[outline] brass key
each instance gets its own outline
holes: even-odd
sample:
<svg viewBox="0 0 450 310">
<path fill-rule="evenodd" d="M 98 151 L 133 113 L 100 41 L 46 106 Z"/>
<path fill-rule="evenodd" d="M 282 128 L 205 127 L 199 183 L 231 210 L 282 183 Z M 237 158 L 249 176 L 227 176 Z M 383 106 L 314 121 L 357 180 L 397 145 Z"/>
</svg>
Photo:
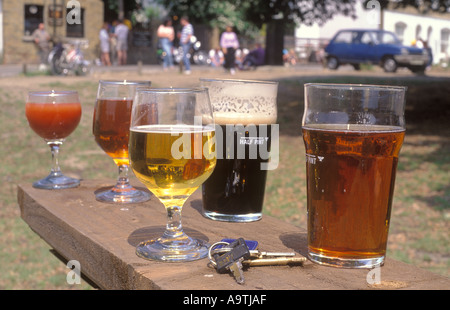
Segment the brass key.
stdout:
<svg viewBox="0 0 450 310">
<path fill-rule="evenodd" d="M 302 265 L 306 261 L 306 257 L 291 257 L 279 256 L 281 257 L 263 258 L 250 259 L 242 261 L 242 265 L 247 267 L 256 266 L 270 266 L 291 265 L 289 266 L 296 265 Z"/>
<path fill-rule="evenodd" d="M 256 250 L 251 250 L 250 253 L 250 257 L 256 259 L 270 258 L 283 257 L 291 257 L 295 256 L 295 253 L 293 252 L 268 252 Z"/>
<path fill-rule="evenodd" d="M 250 257 L 254 259 L 260 258 L 279 257 L 291 257 L 295 256 L 295 252 L 270 252 L 255 250 L 250 250 Z M 218 254 L 223 254 L 228 252 L 232 250 L 232 248 L 228 247 L 220 247 L 222 248 L 215 249 L 211 251 L 211 255 Z"/>
</svg>

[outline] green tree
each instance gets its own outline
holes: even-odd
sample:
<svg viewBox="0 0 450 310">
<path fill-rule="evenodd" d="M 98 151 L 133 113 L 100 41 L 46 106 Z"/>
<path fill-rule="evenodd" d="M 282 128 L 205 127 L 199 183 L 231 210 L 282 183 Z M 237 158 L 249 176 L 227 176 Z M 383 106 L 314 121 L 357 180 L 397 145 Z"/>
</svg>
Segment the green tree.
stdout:
<svg viewBox="0 0 450 310">
<path fill-rule="evenodd" d="M 240 34 L 246 36 L 255 36 L 264 25 L 267 25 L 266 37 L 267 63 L 273 65 L 282 65 L 282 52 L 284 47 L 283 38 L 286 29 L 300 23 L 312 24 L 314 22 L 322 23 L 337 14 L 343 14 L 348 15 L 354 13 L 355 0 L 245 0 L 159 0 L 159 3 L 165 6 L 172 15 L 188 15 L 191 20 L 195 23 L 202 23 L 222 30 L 229 24 L 233 25 Z"/>
<path fill-rule="evenodd" d="M 250 36 L 266 25 L 266 62 L 271 65 L 282 65 L 282 60 L 283 43 L 285 31 L 289 27 L 302 24 L 310 25 L 314 23 L 322 24 L 338 14 L 355 17 L 355 5 L 361 0 L 207 0 L 156 0 L 165 6 L 172 15 L 188 15 L 192 21 L 223 29 L 229 24 L 234 25 L 239 33 Z M 431 10 L 444 13 L 450 12 L 450 0 L 364 0 L 363 5 L 370 10 L 375 4 L 382 10 L 390 6 L 394 8 L 410 6 L 416 7 L 419 12 L 425 13 Z"/>
<path fill-rule="evenodd" d="M 227 25 L 232 25 L 235 27 L 236 31 L 245 36 L 252 37 L 256 35 L 259 31 L 258 27 L 251 21 L 246 19 L 246 16 L 248 5 L 247 1 L 243 0 L 239 1 L 221 0 L 156 0 L 169 11 L 169 15 L 176 16 L 181 16 L 185 15 L 189 17 L 190 21 L 194 23 L 207 25 L 212 28 L 217 28 L 220 30 L 224 30 Z"/>
</svg>

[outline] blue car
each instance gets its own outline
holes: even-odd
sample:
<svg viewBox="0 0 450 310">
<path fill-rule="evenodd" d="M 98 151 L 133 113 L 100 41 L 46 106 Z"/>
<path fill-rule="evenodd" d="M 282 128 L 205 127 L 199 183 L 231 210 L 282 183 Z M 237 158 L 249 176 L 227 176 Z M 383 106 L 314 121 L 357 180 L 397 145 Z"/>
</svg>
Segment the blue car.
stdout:
<svg viewBox="0 0 450 310">
<path fill-rule="evenodd" d="M 341 65 L 346 64 L 350 64 L 358 71 L 361 64 L 367 63 L 380 65 L 386 72 L 394 72 L 400 67 L 405 67 L 416 73 L 423 73 L 430 62 L 431 56 L 427 49 L 402 45 L 400 41 L 394 33 L 388 31 L 371 29 L 345 29 L 337 32 L 325 49 L 326 66 L 330 69 L 336 70 Z"/>
</svg>

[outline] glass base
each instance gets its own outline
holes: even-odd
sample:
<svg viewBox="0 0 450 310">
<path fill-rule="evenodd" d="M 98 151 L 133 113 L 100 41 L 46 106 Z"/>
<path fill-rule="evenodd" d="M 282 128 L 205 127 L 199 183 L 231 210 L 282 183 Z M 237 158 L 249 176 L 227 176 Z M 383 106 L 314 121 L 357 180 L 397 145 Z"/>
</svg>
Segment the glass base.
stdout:
<svg viewBox="0 0 450 310">
<path fill-rule="evenodd" d="M 308 254 L 308 258 L 313 262 L 318 264 L 323 265 L 334 267 L 347 268 L 364 268 L 371 269 L 376 267 L 380 267 L 384 265 L 385 256 L 376 257 L 368 258 L 360 258 L 356 259 L 337 257 L 333 257 L 327 256 L 313 252 L 309 251 Z"/>
<path fill-rule="evenodd" d="M 208 218 L 213 220 L 231 222 L 251 222 L 261 220 L 262 216 L 262 213 L 240 214 L 223 214 L 215 212 L 203 210 L 203 215 Z"/>
<path fill-rule="evenodd" d="M 37 181 L 33 183 L 33 187 L 41 189 L 47 189 L 51 190 L 55 189 L 59 189 L 74 188 L 79 186 L 80 184 L 80 180 L 74 178 L 68 177 L 60 173 L 54 173 L 52 172 L 45 178 Z"/>
<path fill-rule="evenodd" d="M 125 191 L 121 191 L 117 190 L 113 187 L 114 188 L 100 192 L 95 195 L 97 201 L 109 203 L 139 203 L 147 201 L 151 198 L 151 194 L 147 192 L 135 189 L 130 189 Z"/>
<path fill-rule="evenodd" d="M 177 240 L 173 241 L 161 238 L 156 239 L 143 242 L 138 245 L 136 249 L 136 253 L 139 257 L 150 260 L 155 260 L 169 262 L 184 262 L 197 260 L 207 257 L 209 248 L 209 244 L 202 240 L 188 237 L 187 239 L 181 242 Z"/>
</svg>

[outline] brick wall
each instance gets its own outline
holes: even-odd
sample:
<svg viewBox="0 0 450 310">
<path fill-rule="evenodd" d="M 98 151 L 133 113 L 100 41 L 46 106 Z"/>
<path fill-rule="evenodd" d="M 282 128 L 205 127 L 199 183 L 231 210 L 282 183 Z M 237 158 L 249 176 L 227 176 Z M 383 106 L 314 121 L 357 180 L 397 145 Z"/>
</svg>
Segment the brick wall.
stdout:
<svg viewBox="0 0 450 310">
<path fill-rule="evenodd" d="M 37 49 L 32 41 L 30 36 L 25 36 L 25 5 L 33 4 L 44 6 L 43 14 L 45 26 L 50 35 L 56 40 L 63 40 L 71 39 L 66 37 L 66 6 L 69 1 L 61 0 L 3 0 L 3 35 L 4 53 L 3 62 L 6 64 L 29 63 L 39 63 Z M 98 57 L 99 43 L 98 34 L 103 22 L 103 1 L 99 0 L 78 0 L 85 13 L 84 24 L 84 37 L 78 39 L 88 40 L 89 44 L 87 48 L 84 52 L 86 58 L 92 60 Z M 63 21 L 61 26 L 54 27 L 47 22 L 49 21 L 48 14 L 49 6 L 55 3 L 63 6 Z"/>
</svg>

